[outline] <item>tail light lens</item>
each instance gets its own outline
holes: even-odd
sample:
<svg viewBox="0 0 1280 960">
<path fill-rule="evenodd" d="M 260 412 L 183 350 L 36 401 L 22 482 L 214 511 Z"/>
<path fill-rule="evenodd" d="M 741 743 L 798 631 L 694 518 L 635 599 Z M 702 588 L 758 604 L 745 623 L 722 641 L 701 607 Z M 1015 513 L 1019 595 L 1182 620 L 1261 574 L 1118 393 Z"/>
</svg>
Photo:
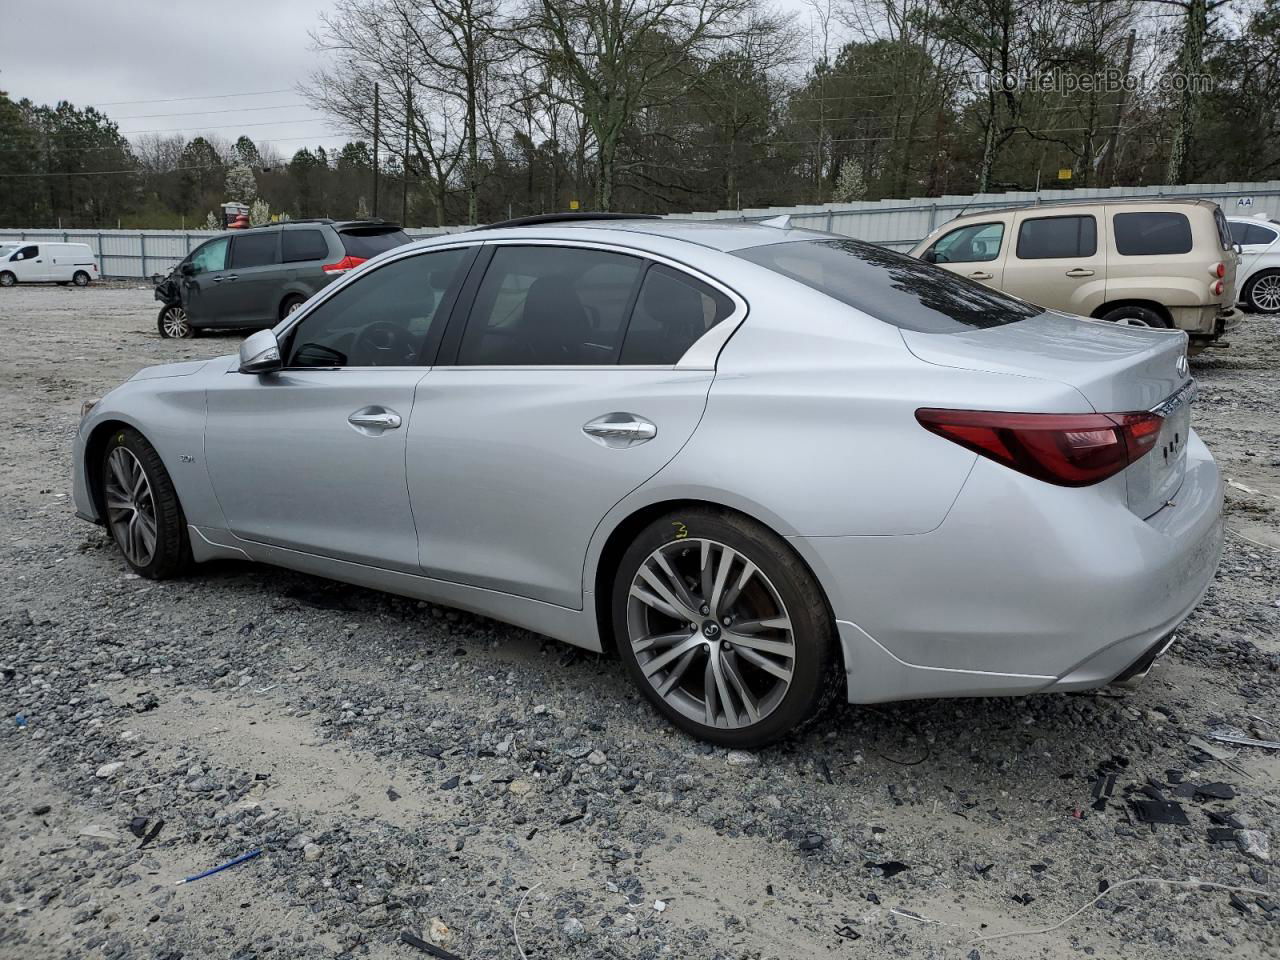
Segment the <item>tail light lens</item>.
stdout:
<svg viewBox="0 0 1280 960">
<path fill-rule="evenodd" d="M 1071 488 L 1093 485 L 1125 469 L 1153 449 L 1163 424 L 1162 418 L 1151 412 L 1111 414 L 1036 414 L 924 408 L 915 411 L 918 422 L 927 429 L 975 452 L 1042 481 Z"/>
<path fill-rule="evenodd" d="M 1226 266 L 1224 262 L 1218 262 L 1209 268 L 1210 275 L 1220 278 L 1224 278 L 1226 274 Z"/>
<path fill-rule="evenodd" d="M 367 258 L 363 258 L 347 255 L 337 262 L 323 265 L 322 270 L 327 274 L 338 274 L 346 272 L 366 262 Z"/>
<path fill-rule="evenodd" d="M 1214 282 L 1211 286 L 1212 295 L 1218 296 L 1222 295 L 1225 289 L 1224 281 L 1220 279 Z"/>
</svg>

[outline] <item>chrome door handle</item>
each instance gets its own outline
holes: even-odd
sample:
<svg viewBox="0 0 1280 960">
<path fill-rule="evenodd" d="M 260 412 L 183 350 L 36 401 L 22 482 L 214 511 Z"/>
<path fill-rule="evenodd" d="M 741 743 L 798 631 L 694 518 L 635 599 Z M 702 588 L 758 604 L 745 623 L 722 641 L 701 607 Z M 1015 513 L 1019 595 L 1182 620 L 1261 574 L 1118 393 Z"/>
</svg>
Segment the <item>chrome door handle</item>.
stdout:
<svg viewBox="0 0 1280 960">
<path fill-rule="evenodd" d="M 234 281 L 238 280 L 238 275 L 230 275 L 225 278 L 230 281 Z"/>
<path fill-rule="evenodd" d="M 981 280 L 988 280 L 993 278 L 993 273 L 979 271 L 978 272 L 974 272 L 969 275 L 972 279 Z"/>
<path fill-rule="evenodd" d="M 589 421 L 582 428 L 583 433 L 597 442 L 609 447 L 626 447 L 653 439 L 657 434 L 657 428 L 655 424 L 642 417 L 627 413 L 610 413 Z"/>
<path fill-rule="evenodd" d="M 211 281 L 215 283 L 221 283 L 225 277 L 222 276 L 216 276 L 211 278 Z"/>
<path fill-rule="evenodd" d="M 1067 271 L 1065 275 L 1069 277 L 1088 277 L 1094 275 L 1095 271 L 1083 268 L 1074 268 Z"/>
<path fill-rule="evenodd" d="M 351 414 L 348 418 L 348 423 L 362 432 L 369 431 L 379 432 L 399 428 L 403 421 L 398 414 L 380 407 L 366 407 Z"/>
</svg>

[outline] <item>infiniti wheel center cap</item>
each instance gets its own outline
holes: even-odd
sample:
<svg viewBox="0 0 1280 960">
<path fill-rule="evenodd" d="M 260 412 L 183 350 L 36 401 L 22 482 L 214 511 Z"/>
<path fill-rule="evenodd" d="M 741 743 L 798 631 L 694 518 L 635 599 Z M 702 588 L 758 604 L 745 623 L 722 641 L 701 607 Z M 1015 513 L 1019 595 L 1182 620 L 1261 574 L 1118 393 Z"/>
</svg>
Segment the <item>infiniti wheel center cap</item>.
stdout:
<svg viewBox="0 0 1280 960">
<path fill-rule="evenodd" d="M 721 632 L 721 628 L 719 624 L 712 620 L 704 621 L 702 628 L 702 633 L 705 638 L 709 640 L 715 640 L 719 639 Z"/>
</svg>

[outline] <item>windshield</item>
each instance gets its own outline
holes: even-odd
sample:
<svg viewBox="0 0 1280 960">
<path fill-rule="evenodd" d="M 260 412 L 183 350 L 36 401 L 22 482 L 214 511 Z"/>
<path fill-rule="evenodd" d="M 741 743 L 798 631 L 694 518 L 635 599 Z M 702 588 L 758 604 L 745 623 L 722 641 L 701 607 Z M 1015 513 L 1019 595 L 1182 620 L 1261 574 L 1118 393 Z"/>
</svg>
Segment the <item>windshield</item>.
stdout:
<svg viewBox="0 0 1280 960">
<path fill-rule="evenodd" d="M 735 251 L 735 255 L 797 281 L 896 327 L 927 333 L 953 333 L 971 329 L 1001 326 L 1041 314 L 1042 309 L 917 259 L 870 243 L 849 239 L 782 242 Z"/>
</svg>

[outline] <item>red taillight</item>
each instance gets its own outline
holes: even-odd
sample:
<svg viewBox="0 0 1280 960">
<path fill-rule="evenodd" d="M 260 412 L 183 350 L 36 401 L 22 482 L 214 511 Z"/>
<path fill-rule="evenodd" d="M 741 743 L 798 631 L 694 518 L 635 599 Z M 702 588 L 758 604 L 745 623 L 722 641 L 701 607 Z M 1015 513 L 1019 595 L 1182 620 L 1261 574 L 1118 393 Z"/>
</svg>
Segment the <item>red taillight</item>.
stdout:
<svg viewBox="0 0 1280 960">
<path fill-rule="evenodd" d="M 1216 280 L 1211 286 L 1212 295 L 1218 296 L 1222 295 L 1225 289 L 1225 285 L 1223 280 Z"/>
<path fill-rule="evenodd" d="M 1219 262 L 1209 268 L 1210 274 L 1218 278 L 1224 278 L 1226 274 L 1226 266 L 1224 262 Z"/>
<path fill-rule="evenodd" d="M 1027 475 L 1057 485 L 1075 487 L 1091 485 L 1118 473 L 1150 451 L 1156 443 L 1163 421 L 1157 414 L 1146 412 L 1115 414 L 1036 414 L 923 408 L 916 411 L 917 422 L 932 432 Z"/>
<path fill-rule="evenodd" d="M 334 263 L 323 265 L 321 270 L 328 274 L 337 274 L 346 272 L 366 262 L 367 258 L 363 258 L 347 255 L 340 260 Z"/>
</svg>

